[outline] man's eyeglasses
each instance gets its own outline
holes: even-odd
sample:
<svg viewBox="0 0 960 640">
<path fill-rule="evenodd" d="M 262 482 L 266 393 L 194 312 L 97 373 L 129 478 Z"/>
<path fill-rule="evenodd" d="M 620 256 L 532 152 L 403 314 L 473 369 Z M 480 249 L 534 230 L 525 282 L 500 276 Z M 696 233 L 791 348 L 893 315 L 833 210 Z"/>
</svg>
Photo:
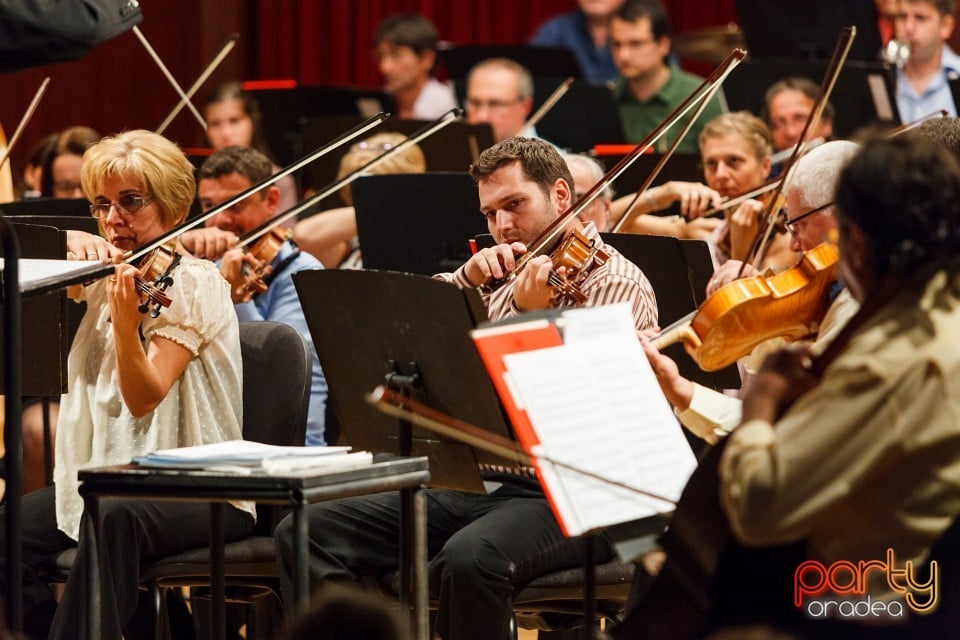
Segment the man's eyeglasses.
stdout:
<svg viewBox="0 0 960 640">
<path fill-rule="evenodd" d="M 798 215 L 787 220 L 785 224 L 786 228 L 792 235 L 796 236 L 798 231 L 796 223 L 814 214 L 822 212 L 834 205 L 834 202 L 829 202 L 825 204 Z"/>
<path fill-rule="evenodd" d="M 99 219 L 108 217 L 111 207 L 116 207 L 119 214 L 130 217 L 136 214 L 151 203 L 155 198 L 152 196 L 144 196 L 132 194 L 128 194 L 120 197 L 118 201 L 98 201 L 90 205 L 90 211 L 92 216 Z"/>
<path fill-rule="evenodd" d="M 480 110 L 485 108 L 491 111 L 501 111 L 521 101 L 521 98 L 507 101 L 503 100 L 489 100 L 487 101 L 467 98 L 465 101 L 465 106 L 471 110 Z"/>
</svg>

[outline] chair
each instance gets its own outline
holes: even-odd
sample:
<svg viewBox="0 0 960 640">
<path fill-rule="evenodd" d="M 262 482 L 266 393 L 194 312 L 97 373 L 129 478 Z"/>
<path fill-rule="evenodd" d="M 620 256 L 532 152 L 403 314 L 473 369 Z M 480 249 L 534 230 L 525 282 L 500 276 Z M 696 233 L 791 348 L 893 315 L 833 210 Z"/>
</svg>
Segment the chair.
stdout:
<svg viewBox="0 0 960 640">
<path fill-rule="evenodd" d="M 240 336 L 243 367 L 243 436 L 248 440 L 286 446 L 304 445 L 311 383 L 312 356 L 306 343 L 296 330 L 287 325 L 270 321 L 240 323 Z M 255 604 L 264 598 L 275 597 L 280 601 L 279 584 L 272 534 L 281 514 L 277 508 L 257 506 L 257 527 L 248 539 L 225 544 L 224 551 L 226 585 L 241 588 L 231 601 Z M 157 622 L 156 634 L 159 638 L 164 620 L 165 588 L 210 585 L 210 548 L 200 548 L 156 560 L 141 567 L 141 587 L 152 592 Z M 56 561 L 57 573 L 51 577 L 63 579 L 73 563 L 75 552 L 70 550 L 59 555 Z M 248 625 L 247 638 L 256 637 L 252 632 L 253 621 Z"/>
</svg>

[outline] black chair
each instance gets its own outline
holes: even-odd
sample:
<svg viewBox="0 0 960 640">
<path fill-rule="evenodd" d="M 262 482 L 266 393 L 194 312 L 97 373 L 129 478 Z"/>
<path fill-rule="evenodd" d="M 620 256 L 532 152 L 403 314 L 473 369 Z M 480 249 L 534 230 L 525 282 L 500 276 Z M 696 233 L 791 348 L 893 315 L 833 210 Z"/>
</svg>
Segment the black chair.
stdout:
<svg viewBox="0 0 960 640">
<path fill-rule="evenodd" d="M 288 325 L 269 321 L 240 323 L 240 334 L 243 369 L 243 439 L 276 445 L 291 446 L 304 444 L 311 383 L 312 356 L 306 343 L 297 331 Z M 257 506 L 257 527 L 248 539 L 226 544 L 224 550 L 226 585 L 231 588 L 230 601 L 255 605 L 264 599 L 274 597 L 280 602 L 280 589 L 272 533 L 282 514 L 272 506 Z M 210 585 L 210 548 L 200 548 L 152 561 L 144 565 L 141 572 L 141 587 L 152 592 L 157 622 L 156 635 L 160 638 L 165 622 L 165 588 Z M 70 550 L 59 555 L 56 561 L 57 570 L 51 578 L 63 580 L 73 563 L 75 552 Z M 248 620 L 247 638 L 255 638 L 256 619 Z"/>
</svg>

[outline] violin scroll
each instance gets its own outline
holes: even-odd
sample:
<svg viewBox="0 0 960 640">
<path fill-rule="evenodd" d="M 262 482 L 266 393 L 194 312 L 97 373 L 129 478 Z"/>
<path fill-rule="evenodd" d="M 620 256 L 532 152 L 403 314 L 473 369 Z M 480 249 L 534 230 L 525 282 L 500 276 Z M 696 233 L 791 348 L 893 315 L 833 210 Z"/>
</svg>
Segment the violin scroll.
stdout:
<svg viewBox="0 0 960 640">
<path fill-rule="evenodd" d="M 138 266 L 142 274 L 135 281 L 141 303 L 137 310 L 144 314 L 149 313 L 152 318 L 158 317 L 161 308 L 170 306 L 171 300 L 164 291 L 175 283 L 171 274 L 180 262 L 181 255 L 169 246 L 163 245 L 153 250 L 144 257 Z"/>
</svg>

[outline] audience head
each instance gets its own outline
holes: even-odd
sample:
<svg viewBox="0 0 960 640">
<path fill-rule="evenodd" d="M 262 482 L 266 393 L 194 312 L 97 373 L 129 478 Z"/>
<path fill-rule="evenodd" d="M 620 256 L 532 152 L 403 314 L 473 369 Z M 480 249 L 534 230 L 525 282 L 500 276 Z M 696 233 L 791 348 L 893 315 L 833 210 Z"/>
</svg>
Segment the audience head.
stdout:
<svg viewBox="0 0 960 640">
<path fill-rule="evenodd" d="M 231 146 L 250 146 L 272 158 L 263 131 L 262 115 L 259 104 L 253 94 L 243 89 L 239 82 L 228 82 L 217 87 L 206 98 L 203 104 L 203 115 L 207 125 L 206 134 L 211 145 L 215 150 Z"/>
<path fill-rule="evenodd" d="M 939 145 L 914 132 L 908 132 L 892 138 L 868 140 L 841 172 L 836 189 L 836 214 L 840 236 L 840 274 L 855 297 L 862 301 L 888 278 L 896 282 L 907 278 L 917 271 L 926 272 L 926 267 L 955 261 L 960 249 L 960 167 L 952 154 Z"/>
<path fill-rule="evenodd" d="M 570 170 L 560 154 L 553 146 L 543 140 L 518 137 L 498 143 L 482 152 L 476 163 L 470 166 L 470 175 L 477 183 L 481 212 L 497 242 L 531 242 L 572 204 L 574 182 Z"/>
<path fill-rule="evenodd" d="M 406 636 L 394 610 L 385 605 L 384 601 L 356 588 L 329 585 L 322 588 L 306 613 L 294 621 L 283 636 L 283 640 L 342 640 L 348 638 L 352 640 L 403 640 Z"/>
<path fill-rule="evenodd" d="M 830 239 L 836 225 L 833 202 L 836 183 L 841 170 L 859 149 L 859 145 L 848 141 L 833 141 L 822 144 L 802 156 L 791 170 L 786 189 L 788 226 L 792 235 L 792 248 L 796 251 L 807 251 Z"/>
<path fill-rule="evenodd" d="M 769 126 L 773 141 L 774 150 L 778 151 L 792 147 L 797 143 L 820 94 L 820 87 L 808 78 L 794 76 L 776 82 L 767 89 L 764 101 L 763 116 Z M 833 107 L 828 100 L 824 108 L 817 128 L 809 135 L 808 139 L 822 138 L 826 140 L 832 136 L 834 113 Z"/>
<path fill-rule="evenodd" d="M 387 17 L 378 26 L 375 36 L 376 53 L 380 72 L 384 79 L 386 92 L 393 93 L 414 88 L 426 81 L 435 65 L 438 36 L 435 26 L 424 16 L 414 13 L 402 13 Z"/>
<path fill-rule="evenodd" d="M 198 193 L 202 210 L 207 211 L 273 175 L 273 166 L 269 159 L 251 147 L 231 146 L 216 151 L 203 163 L 199 170 Z M 241 235 L 253 229 L 274 216 L 277 212 L 280 195 L 279 187 L 271 184 L 207 220 L 206 227 L 217 227 Z"/>
<path fill-rule="evenodd" d="M 585 155 L 577 154 L 562 154 L 564 159 L 571 173 L 574 183 L 574 205 L 605 176 L 604 167 L 595 159 Z M 598 231 L 602 232 L 606 231 L 608 226 L 612 199 L 614 194 L 612 187 L 608 184 L 598 196 L 579 215 L 581 221 L 585 223 L 590 222 L 594 223 Z"/>
<path fill-rule="evenodd" d="M 342 178 L 362 167 L 372 160 L 406 140 L 407 136 L 394 132 L 386 132 L 373 135 L 353 145 L 341 160 L 337 179 Z M 420 146 L 411 145 L 371 169 L 367 172 L 374 175 L 393 174 L 405 174 L 422 173 L 426 171 L 426 161 Z M 353 204 L 352 192 L 349 185 L 345 185 L 340 192 L 341 197 L 348 206 Z"/>
<path fill-rule="evenodd" d="M 108 233 L 106 238 L 121 248 L 129 249 L 152 238 L 141 237 L 141 227 L 149 222 L 152 215 L 163 230 L 171 228 L 185 219 L 196 192 L 193 166 L 174 143 L 159 135 L 145 130 L 133 130 L 107 137 L 90 146 L 84 154 L 81 172 L 81 181 L 84 194 L 93 204 L 111 204 L 106 215 L 100 219 L 101 230 L 111 228 L 133 246 L 120 246 Z M 123 200 L 130 196 L 143 198 L 138 202 L 131 202 L 137 210 L 118 211 L 115 202 L 125 206 Z M 115 194 L 115 187 L 122 182 L 125 186 Z"/>
<path fill-rule="evenodd" d="M 90 127 L 82 126 L 73 126 L 60 133 L 45 156 L 41 176 L 41 193 L 43 197 L 64 198 L 83 198 L 83 193 L 80 177 L 81 173 L 81 160 L 87 148 L 101 138 L 100 134 Z"/>
<path fill-rule="evenodd" d="M 492 58 L 480 62 L 469 71 L 467 81 L 465 105 L 467 122 L 471 124 L 489 123 L 496 143 L 519 134 L 524 127 L 532 109 L 533 99 L 533 80 L 529 71 L 521 65 L 512 60 L 504 58 Z"/>
<path fill-rule="evenodd" d="M 580 11 L 590 19 L 603 19 L 608 21 L 611 15 L 623 4 L 624 0 L 576 0 Z"/>
<path fill-rule="evenodd" d="M 621 76 L 628 82 L 647 77 L 663 68 L 671 47 L 671 28 L 668 15 L 659 0 L 628 0 L 610 17 L 609 28 L 609 38 L 611 53 L 615 64 Z"/>
<path fill-rule="evenodd" d="M 960 161 L 960 119 L 956 118 L 942 117 L 937 117 L 925 121 L 917 128 L 918 133 L 935 142 L 941 145 L 954 155 Z"/>
<path fill-rule="evenodd" d="M 708 185 L 725 197 L 736 196 L 763 185 L 770 170 L 770 156 L 772 152 L 772 139 L 769 130 L 763 121 L 748 112 L 742 111 L 722 114 L 707 123 L 699 136 L 699 143 L 705 179 Z"/>
</svg>

